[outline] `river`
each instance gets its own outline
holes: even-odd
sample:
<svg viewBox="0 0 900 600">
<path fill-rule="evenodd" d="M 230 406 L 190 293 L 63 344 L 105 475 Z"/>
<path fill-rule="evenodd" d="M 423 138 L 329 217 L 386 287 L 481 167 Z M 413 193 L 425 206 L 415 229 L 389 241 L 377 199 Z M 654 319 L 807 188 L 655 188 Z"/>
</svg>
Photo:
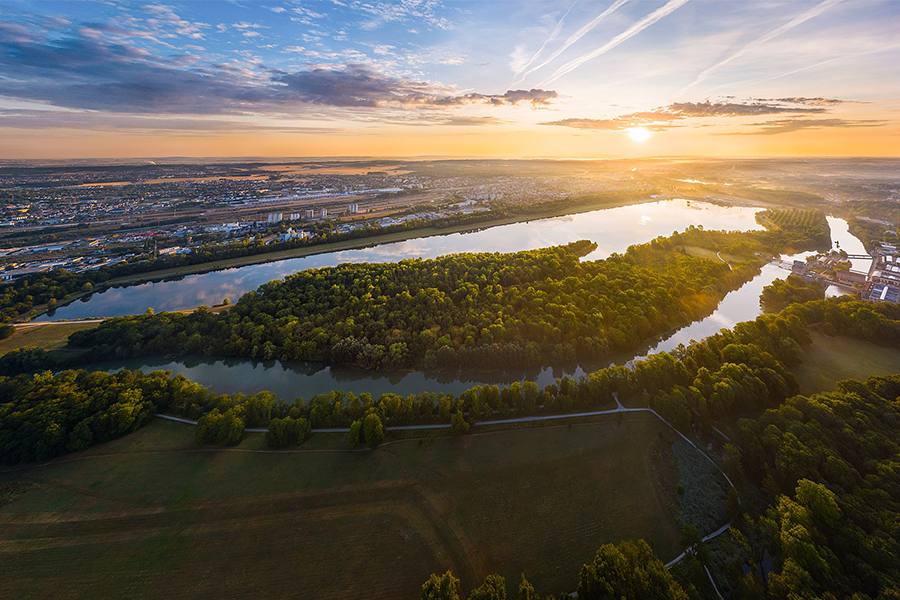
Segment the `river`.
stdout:
<svg viewBox="0 0 900 600">
<path fill-rule="evenodd" d="M 604 258 L 615 252 L 623 252 L 631 245 L 643 243 L 661 235 L 667 236 L 693 225 L 711 229 L 750 230 L 762 228 L 755 221 L 756 208 L 722 206 L 696 201 L 672 200 L 646 203 L 493 227 L 482 230 L 412 239 L 365 248 L 333 252 L 184 276 L 176 279 L 111 288 L 83 298 L 36 319 L 40 321 L 122 316 L 143 313 L 149 308 L 159 311 L 187 310 L 202 305 L 213 306 L 228 298 L 233 302 L 245 293 L 265 283 L 305 269 L 334 266 L 343 263 L 390 262 L 411 258 L 430 258 L 460 252 L 510 252 L 565 244 L 586 238 L 598 244 L 598 249 L 585 258 L 590 260 Z"/>
<path fill-rule="evenodd" d="M 164 369 L 179 373 L 219 393 L 251 393 L 266 389 L 283 398 L 309 397 L 334 390 L 377 395 L 388 392 L 404 395 L 426 391 L 458 394 L 477 384 L 507 384 L 514 381 L 535 380 L 541 387 L 564 375 L 578 377 L 586 371 L 610 364 L 625 364 L 653 353 L 667 351 L 683 343 L 701 339 L 761 314 L 759 296 L 764 286 L 791 273 L 783 266 L 774 263 L 764 266 L 759 275 L 726 296 L 712 314 L 658 340 L 654 340 L 632 355 L 611 356 L 608 363 L 525 370 L 458 373 L 408 371 L 380 373 L 344 366 L 331 366 L 321 363 L 187 357 L 175 358 L 151 357 L 94 364 L 92 368 L 113 371 L 123 368 L 149 370 Z M 548 246 L 588 238 L 598 243 L 598 249 L 585 259 L 600 259 L 628 247 L 694 224 L 708 229 L 759 230 L 754 217 L 759 208 L 729 207 L 681 200 L 644 204 L 503 226 L 475 232 L 411 240 L 371 248 L 332 253 L 187 277 L 179 281 L 140 285 L 113 291 L 131 295 L 143 287 L 156 302 L 160 286 L 183 284 L 193 278 L 198 278 L 186 285 L 221 291 L 221 278 L 240 277 L 242 286 L 252 279 L 256 285 L 302 268 L 311 268 L 347 262 L 383 262 L 419 256 L 428 257 L 463 251 L 510 251 Z M 829 217 L 833 243 L 851 254 L 865 254 L 862 243 L 849 232 L 845 220 Z M 178 302 L 199 297 L 196 290 L 182 293 Z M 828 296 L 846 293 L 833 285 L 827 291 Z M 781 257 L 784 264 L 807 256 L 803 255 Z M 865 261 L 854 261 L 854 268 L 862 270 L 869 268 Z M 179 288 L 169 287 L 170 294 Z"/>
</svg>

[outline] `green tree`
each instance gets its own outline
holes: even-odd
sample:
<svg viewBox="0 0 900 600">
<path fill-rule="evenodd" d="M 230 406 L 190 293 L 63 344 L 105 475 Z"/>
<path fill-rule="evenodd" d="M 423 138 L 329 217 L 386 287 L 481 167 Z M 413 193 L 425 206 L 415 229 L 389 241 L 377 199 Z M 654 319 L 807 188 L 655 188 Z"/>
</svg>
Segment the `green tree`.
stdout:
<svg viewBox="0 0 900 600">
<path fill-rule="evenodd" d="M 507 595 L 506 590 L 505 578 L 497 574 L 491 574 L 486 577 L 482 585 L 472 591 L 468 596 L 468 600 L 506 600 Z"/>
<path fill-rule="evenodd" d="M 362 427 L 363 423 L 362 420 L 356 420 L 351 423 L 349 430 L 348 441 L 352 448 L 356 448 L 363 442 L 362 435 Z"/>
<path fill-rule="evenodd" d="M 469 433 L 470 429 L 470 425 L 466 420 L 461 410 L 457 410 L 451 417 L 450 422 L 450 430 L 452 435 L 459 436 Z"/>
<path fill-rule="evenodd" d="M 604 544 L 597 552 L 593 560 L 582 567 L 577 588 L 577 596 L 579 600 L 596 600 L 637 599 L 641 598 L 652 599 L 688 600 L 688 596 L 659 559 L 654 556 L 651 548 L 644 540 L 622 542 L 618 545 Z"/>
<path fill-rule="evenodd" d="M 448 571 L 442 575 L 431 574 L 428 580 L 423 584 L 421 600 L 460 600 L 459 591 L 459 580 L 453 576 L 452 571 Z"/>
<path fill-rule="evenodd" d="M 521 580 L 518 587 L 517 596 L 517 600 L 540 600 L 540 598 L 532 584 L 528 581 L 523 572 L 521 575 Z"/>
<path fill-rule="evenodd" d="M 365 443 L 372 448 L 375 448 L 384 441 L 384 428 L 380 417 L 375 412 L 367 414 L 363 421 L 363 432 Z"/>
</svg>

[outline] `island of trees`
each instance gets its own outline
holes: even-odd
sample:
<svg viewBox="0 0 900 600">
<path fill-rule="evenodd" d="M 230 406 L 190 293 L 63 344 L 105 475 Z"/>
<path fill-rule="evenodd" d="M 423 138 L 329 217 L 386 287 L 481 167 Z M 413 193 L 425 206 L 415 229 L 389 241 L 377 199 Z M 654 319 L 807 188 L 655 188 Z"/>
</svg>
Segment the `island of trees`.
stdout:
<svg viewBox="0 0 900 600">
<path fill-rule="evenodd" d="M 769 211 L 765 221 L 779 224 L 770 231 L 720 232 L 691 228 L 598 261 L 579 260 L 596 247 L 586 240 L 564 246 L 507 254 L 458 254 L 431 260 L 409 260 L 391 264 L 350 264 L 304 271 L 249 292 L 224 315 L 201 310 L 188 315 L 169 313 L 110 319 L 94 330 L 73 334 L 69 346 L 90 349 L 93 357 L 121 358 L 176 351 L 183 353 L 288 360 L 312 360 L 354 364 L 373 369 L 417 367 L 434 368 L 526 367 L 602 358 L 615 351 L 636 349 L 644 341 L 709 314 L 724 295 L 755 275 L 766 259 L 786 248 L 818 246 L 819 241 L 808 234 L 808 224 L 819 221 L 801 211 Z M 732 265 L 690 253 L 695 248 L 722 250 L 745 259 Z"/>
<path fill-rule="evenodd" d="M 633 542 L 603 546 L 573 584 L 580 598 L 704 598 L 708 579 L 704 567 L 717 566 L 735 598 L 811 599 L 820 597 L 895 600 L 900 582 L 900 460 L 900 375 L 839 382 L 835 391 L 807 397 L 796 395 L 797 385 L 788 367 L 801 360 L 800 346 L 809 342 L 809 326 L 887 346 L 900 347 L 900 306 L 862 303 L 846 297 L 792 304 L 777 315 L 764 315 L 700 342 L 638 362 L 633 370 L 622 367 L 605 368 L 579 380 L 562 379 L 542 390 L 532 383 L 477 387 L 457 397 L 439 394 L 362 396 L 333 393 L 287 403 L 265 392 L 251 396 L 211 394 L 201 386 L 165 372 L 108 374 L 72 371 L 0 378 L 0 458 L 7 463 L 47 459 L 125 434 L 145 424 L 156 411 L 198 419 L 197 443 L 228 444 L 239 441 L 245 427 L 270 427 L 266 442 L 275 449 L 302 443 L 314 428 L 341 426 L 349 430 L 349 444 L 376 446 L 391 424 L 451 422 L 460 436 L 480 421 L 498 416 L 555 413 L 609 406 L 613 391 L 632 403 L 640 397 L 676 428 L 688 435 L 710 435 L 714 423 L 726 424 L 730 435 L 720 463 L 741 493 L 743 503 L 730 502 L 732 531 L 721 542 L 716 565 L 695 529 L 682 533 L 689 555 L 668 572 L 645 543 Z M 435 575 L 423 586 L 423 598 L 458 598 L 460 585 L 451 574 Z M 504 578 L 491 576 L 468 598 L 506 598 Z M 525 578 L 517 586 L 522 597 L 539 597 Z"/>
</svg>

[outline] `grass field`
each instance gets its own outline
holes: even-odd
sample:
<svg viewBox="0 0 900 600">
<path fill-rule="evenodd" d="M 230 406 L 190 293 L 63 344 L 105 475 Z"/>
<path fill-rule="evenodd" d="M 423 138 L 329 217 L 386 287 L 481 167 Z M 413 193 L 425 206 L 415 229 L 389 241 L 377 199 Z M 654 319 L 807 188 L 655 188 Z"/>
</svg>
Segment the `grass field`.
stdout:
<svg viewBox="0 0 900 600">
<path fill-rule="evenodd" d="M 814 329 L 810 331 L 814 342 L 810 345 L 803 346 L 803 364 L 793 371 L 800 385 L 800 392 L 806 395 L 833 390 L 836 382 L 845 379 L 863 380 L 870 375 L 886 375 L 900 373 L 900 349 L 888 348 L 844 336 L 830 337 Z"/>
<path fill-rule="evenodd" d="M 371 452 L 347 452 L 342 436 L 316 435 L 298 452 L 263 452 L 263 436 L 250 436 L 235 450 L 198 450 L 192 443 L 192 428 L 159 420 L 132 435 L 47 466 L 0 474 L 0 597 L 213 597 L 235 596 L 330 598 L 417 598 L 428 574 L 453 569 L 468 591 L 490 572 L 501 572 L 513 588 L 523 571 L 543 594 L 575 589 L 578 571 L 602 543 L 642 537 L 651 541 L 660 557 L 667 560 L 677 555 L 678 526 L 670 492 L 658 483 L 651 458 L 653 445 L 673 440 L 669 429 L 648 415 L 633 415 L 626 419 L 508 431 L 454 438 L 396 441 Z"/>
<path fill-rule="evenodd" d="M 0 356 L 13 350 L 25 347 L 35 347 L 47 350 L 54 350 L 64 346 L 69 336 L 74 332 L 98 327 L 99 323 L 87 323 L 71 322 L 73 323 L 42 325 L 31 325 L 17 327 L 15 335 L 0 341 Z"/>
</svg>

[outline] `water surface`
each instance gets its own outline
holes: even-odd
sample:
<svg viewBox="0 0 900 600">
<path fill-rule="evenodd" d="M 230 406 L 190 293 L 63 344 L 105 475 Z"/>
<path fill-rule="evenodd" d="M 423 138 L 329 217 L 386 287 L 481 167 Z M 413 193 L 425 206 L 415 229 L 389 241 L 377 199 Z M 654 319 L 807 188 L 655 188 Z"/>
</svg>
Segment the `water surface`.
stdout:
<svg viewBox="0 0 900 600">
<path fill-rule="evenodd" d="M 227 298 L 234 302 L 242 295 L 268 282 L 305 269 L 334 266 L 343 263 L 392 262 L 410 258 L 432 258 L 458 252 L 510 252 L 546 247 L 586 239 L 596 242 L 599 247 L 585 259 L 602 259 L 615 252 L 623 252 L 631 245 L 643 243 L 661 235 L 667 236 L 693 225 L 708 229 L 747 230 L 761 229 L 753 216 L 761 209 L 746 207 L 729 207 L 694 201 L 670 200 L 633 205 L 493 227 L 476 231 L 411 239 L 364 248 L 334 252 L 185 276 L 179 279 L 112 288 L 81 299 L 35 319 L 39 321 L 121 316 L 144 313 L 149 308 L 159 311 L 187 310 L 202 305 L 217 305 Z"/>
<path fill-rule="evenodd" d="M 613 356 L 603 363 L 545 368 L 456 373 L 412 371 L 377 373 L 353 367 L 308 362 L 266 361 L 239 358 L 219 359 L 199 357 L 151 357 L 95 364 L 92 368 L 113 371 L 123 368 L 148 370 L 163 369 L 182 374 L 218 393 L 252 393 L 266 389 L 285 399 L 306 398 L 336 390 L 377 395 L 388 392 L 404 395 L 426 391 L 458 394 L 475 385 L 488 384 L 506 385 L 515 381 L 533 380 L 543 387 L 563 375 L 575 377 L 609 364 L 623 364 L 710 336 L 741 321 L 752 320 L 762 313 L 759 298 L 764 287 L 791 274 L 787 266 L 795 259 L 804 260 L 808 253 L 782 257 L 784 266 L 774 263 L 764 266 L 757 276 L 725 297 L 711 315 L 649 343 L 633 354 Z M 218 295 L 229 278 L 241 278 L 240 286 L 258 284 L 302 268 L 363 261 L 384 262 L 417 256 L 428 257 L 463 251 L 513 251 L 589 239 L 598 243 L 598 249 L 587 258 L 599 259 L 638 243 L 693 225 L 708 229 L 759 230 L 753 215 L 760 209 L 681 201 L 672 201 L 631 206 L 497 227 L 477 232 L 411 240 L 358 250 L 346 251 L 192 276 L 179 281 L 135 286 L 111 291 L 174 290 L 193 285 L 215 290 Z M 829 217 L 833 241 L 850 254 L 865 253 L 860 241 L 849 233 L 845 220 Z M 827 295 L 846 293 L 843 289 L 830 285 Z M 854 261 L 854 268 L 867 271 L 866 261 Z"/>
</svg>

